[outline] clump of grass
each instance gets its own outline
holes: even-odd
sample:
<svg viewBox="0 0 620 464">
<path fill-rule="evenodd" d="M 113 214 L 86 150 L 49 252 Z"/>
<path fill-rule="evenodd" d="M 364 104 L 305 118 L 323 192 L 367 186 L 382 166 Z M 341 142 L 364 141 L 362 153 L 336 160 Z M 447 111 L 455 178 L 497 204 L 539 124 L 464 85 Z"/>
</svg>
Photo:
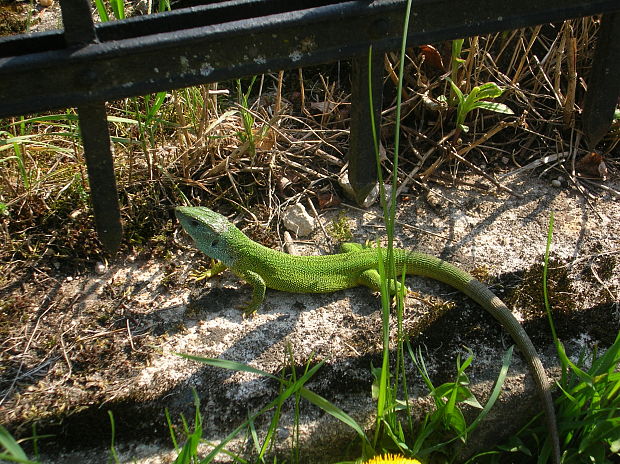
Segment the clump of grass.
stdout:
<svg viewBox="0 0 620 464">
<path fill-rule="evenodd" d="M 618 413 L 620 406 L 620 373 L 616 370 L 620 362 L 620 331 L 614 342 L 603 354 L 599 354 L 596 348 L 591 352 L 582 351 L 575 362 L 568 357 L 564 347 L 557 335 L 551 313 L 551 302 L 547 289 L 547 278 L 554 221 L 551 213 L 549 225 L 542 280 L 545 307 L 554 341 L 562 368 L 562 375 L 557 384 L 559 391 L 555 404 L 558 425 L 563 453 L 562 462 L 567 463 L 596 462 L 612 464 L 620 455 L 620 417 Z M 499 463 L 507 455 L 522 462 L 528 459 L 543 464 L 550 460 L 551 446 L 548 439 L 540 439 L 545 436 L 539 415 L 527 424 L 496 451 L 484 453 L 476 458 L 486 457 L 485 462 Z"/>
<path fill-rule="evenodd" d="M 24 11 L 29 7 L 21 2 L 16 2 L 8 0 L 0 0 L 0 36 L 16 34 L 28 31 L 31 24 L 31 13 L 29 12 L 24 16 Z"/>
<path fill-rule="evenodd" d="M 508 106 L 502 103 L 488 101 L 488 99 L 493 99 L 499 97 L 504 93 L 504 89 L 500 88 L 497 84 L 490 82 L 474 87 L 469 94 L 464 94 L 452 80 L 448 78 L 451 88 L 455 94 L 457 110 L 456 123 L 458 128 L 464 132 L 469 132 L 469 127 L 465 125 L 465 119 L 470 112 L 476 109 L 485 109 L 493 112 L 512 115 L 514 113 Z M 456 137 L 461 132 L 457 132 L 455 136 Z"/>
<path fill-rule="evenodd" d="M 464 39 L 457 39 L 452 41 L 452 50 L 450 63 L 451 67 L 450 73 L 451 77 L 445 77 L 450 85 L 450 91 L 449 98 L 442 96 L 438 97 L 440 101 L 448 101 L 451 106 L 456 107 L 457 111 L 456 116 L 456 122 L 457 130 L 454 136 L 454 140 L 457 140 L 461 132 L 469 132 L 469 127 L 465 125 L 465 120 L 468 114 L 475 109 L 485 109 L 493 112 L 511 115 L 515 113 L 508 106 L 502 103 L 487 101 L 499 97 L 503 94 L 505 90 L 493 82 L 488 82 L 475 86 L 466 94 L 459 88 L 459 73 L 462 66 L 466 64 L 466 60 L 462 59 L 461 55 Z"/>
<path fill-rule="evenodd" d="M 563 451 L 563 463 L 595 462 L 604 464 L 616 462 L 620 453 L 620 418 L 617 413 L 620 407 L 620 375 L 617 371 L 617 367 L 620 362 L 620 332 L 613 345 L 601 355 L 596 349 L 589 353 L 582 351 L 576 363 L 569 359 L 562 347 L 558 352 L 563 366 L 561 379 L 558 383 L 559 395 L 555 402 L 556 411 Z M 527 424 L 496 451 L 485 452 L 487 460 L 476 461 L 498 463 L 507 456 L 520 462 L 533 462 L 544 463 L 549 461 L 549 444 L 541 437 L 545 436 L 544 427 L 541 420 L 534 420 Z"/>
</svg>

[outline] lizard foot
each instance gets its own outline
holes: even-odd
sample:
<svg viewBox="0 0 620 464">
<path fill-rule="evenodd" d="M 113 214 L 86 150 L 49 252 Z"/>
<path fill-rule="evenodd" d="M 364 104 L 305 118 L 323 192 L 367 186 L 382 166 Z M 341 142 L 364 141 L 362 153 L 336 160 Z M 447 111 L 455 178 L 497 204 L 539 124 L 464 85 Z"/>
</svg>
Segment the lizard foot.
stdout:
<svg viewBox="0 0 620 464">
<path fill-rule="evenodd" d="M 208 279 L 217 275 L 224 271 L 226 267 L 223 263 L 219 262 L 212 261 L 212 264 L 210 268 L 206 269 L 202 266 L 199 270 L 190 272 L 189 277 L 196 282 L 203 280 Z"/>
<path fill-rule="evenodd" d="M 237 306 L 237 309 L 241 310 L 244 313 L 242 314 L 243 318 L 249 317 L 253 317 L 256 314 L 260 304 L 255 304 L 251 301 L 248 302 L 244 303 L 243 303 Z"/>
</svg>

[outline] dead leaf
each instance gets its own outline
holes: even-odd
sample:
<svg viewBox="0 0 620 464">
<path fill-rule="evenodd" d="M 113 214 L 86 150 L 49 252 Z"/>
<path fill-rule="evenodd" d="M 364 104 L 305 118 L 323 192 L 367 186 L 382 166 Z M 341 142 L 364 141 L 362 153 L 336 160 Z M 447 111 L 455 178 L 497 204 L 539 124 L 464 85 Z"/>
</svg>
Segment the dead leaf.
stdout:
<svg viewBox="0 0 620 464">
<path fill-rule="evenodd" d="M 266 151 L 274 149 L 277 139 L 277 133 L 269 127 L 264 134 L 262 129 L 264 128 L 253 129 L 255 140 L 255 148 Z"/>
<path fill-rule="evenodd" d="M 320 209 L 324 209 L 337 206 L 341 204 L 341 200 L 338 196 L 331 192 L 322 192 L 317 194 L 317 197 Z"/>
<path fill-rule="evenodd" d="M 442 58 L 439 52 L 436 48 L 431 45 L 421 45 L 419 47 L 421 55 L 424 57 L 424 61 L 434 68 L 439 70 L 444 71 L 445 69 Z"/>
<path fill-rule="evenodd" d="M 310 105 L 311 108 L 317 110 L 319 113 L 324 114 L 328 114 L 335 110 L 338 106 L 338 103 L 331 101 L 321 101 L 317 102 L 311 102 Z"/>
<path fill-rule="evenodd" d="M 590 152 L 577 162 L 575 167 L 578 172 L 583 175 L 601 178 L 602 180 L 606 180 L 608 172 L 604 158 L 602 154 L 594 152 Z"/>
</svg>

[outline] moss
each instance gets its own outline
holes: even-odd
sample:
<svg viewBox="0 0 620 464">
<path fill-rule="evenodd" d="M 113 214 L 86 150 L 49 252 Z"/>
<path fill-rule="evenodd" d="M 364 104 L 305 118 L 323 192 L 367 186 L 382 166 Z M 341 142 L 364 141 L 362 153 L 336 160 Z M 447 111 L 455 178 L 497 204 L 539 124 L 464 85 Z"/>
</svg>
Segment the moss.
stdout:
<svg viewBox="0 0 620 464">
<path fill-rule="evenodd" d="M 353 236 L 349 225 L 349 221 L 344 210 L 341 210 L 339 213 L 337 218 L 335 218 L 327 228 L 328 231 L 331 235 L 336 241 L 343 242 L 350 241 Z"/>
<path fill-rule="evenodd" d="M 481 266 L 474 268 L 470 273 L 471 275 L 482 282 L 490 281 L 489 280 L 491 276 L 491 273 L 489 268 L 485 266 Z"/>
</svg>

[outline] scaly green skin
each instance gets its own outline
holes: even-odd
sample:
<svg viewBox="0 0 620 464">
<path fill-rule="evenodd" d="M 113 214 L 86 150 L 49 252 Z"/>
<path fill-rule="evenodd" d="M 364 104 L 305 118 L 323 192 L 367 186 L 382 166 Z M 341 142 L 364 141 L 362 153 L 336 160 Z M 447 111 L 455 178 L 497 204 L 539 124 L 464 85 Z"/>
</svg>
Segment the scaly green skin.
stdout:
<svg viewBox="0 0 620 464">
<path fill-rule="evenodd" d="M 186 232 L 191 235 L 199 249 L 207 255 L 222 262 L 211 271 L 212 276 L 227 268 L 253 286 L 253 297 L 245 309 L 247 314 L 256 311 L 263 302 L 266 288 L 297 293 L 326 293 L 363 285 L 377 292 L 380 288 L 380 279 L 378 270 L 379 252 L 376 248 L 363 247 L 358 244 L 348 243 L 343 246 L 343 253 L 323 256 L 293 256 L 267 248 L 251 240 L 223 216 L 205 207 L 177 207 L 176 215 Z M 440 259 L 424 254 L 401 249 L 394 249 L 394 258 L 397 274 L 401 274 L 404 268 L 407 274 L 426 276 L 445 283 L 465 293 L 496 318 L 512 337 L 528 363 L 544 405 L 549 432 L 553 446 L 554 461 L 559 464 L 560 460 L 559 440 L 550 388 L 543 366 L 529 337 L 507 306 L 484 285 L 469 274 Z"/>
</svg>

